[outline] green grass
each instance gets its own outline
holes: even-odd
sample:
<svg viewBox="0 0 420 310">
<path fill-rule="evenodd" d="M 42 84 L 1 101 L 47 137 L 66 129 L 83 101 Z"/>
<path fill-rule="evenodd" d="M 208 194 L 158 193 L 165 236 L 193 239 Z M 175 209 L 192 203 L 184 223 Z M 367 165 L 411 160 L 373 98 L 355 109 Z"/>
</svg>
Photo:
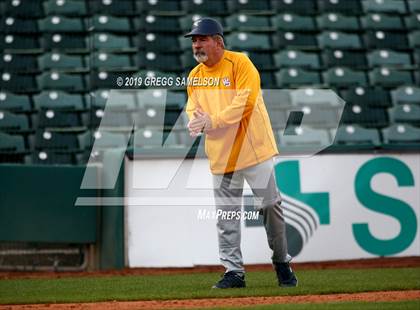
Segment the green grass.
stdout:
<svg viewBox="0 0 420 310">
<path fill-rule="evenodd" d="M 246 277 L 247 283 L 247 289 L 218 290 L 210 289 L 211 285 L 217 281 L 220 275 L 216 273 L 170 275 L 119 276 L 101 277 L 75 277 L 55 279 L 18 279 L 0 280 L 0 304 L 11 303 L 43 303 L 66 302 L 81 302 L 115 300 L 141 300 L 164 299 L 206 298 L 223 297 L 262 296 L 341 293 L 386 290 L 420 289 L 420 268 L 385 268 L 387 269 L 304 270 L 296 272 L 299 279 L 299 288 L 279 288 L 276 284 L 274 272 L 248 272 Z"/>
<path fill-rule="evenodd" d="M 246 310 L 250 309 L 257 310 L 270 310 L 274 309 L 289 310 L 304 310 L 308 309 L 313 310 L 327 310 L 331 309 L 338 310 L 352 310 L 356 309 L 367 310 L 392 310 L 399 309 L 416 310 L 420 309 L 420 300 L 414 301 L 390 302 L 379 302 L 375 303 L 367 302 L 337 302 L 331 303 L 309 304 L 285 304 L 269 305 L 238 307 L 232 307 L 220 308 L 226 310 Z M 198 310 L 200 308 L 194 308 L 194 310 Z"/>
</svg>

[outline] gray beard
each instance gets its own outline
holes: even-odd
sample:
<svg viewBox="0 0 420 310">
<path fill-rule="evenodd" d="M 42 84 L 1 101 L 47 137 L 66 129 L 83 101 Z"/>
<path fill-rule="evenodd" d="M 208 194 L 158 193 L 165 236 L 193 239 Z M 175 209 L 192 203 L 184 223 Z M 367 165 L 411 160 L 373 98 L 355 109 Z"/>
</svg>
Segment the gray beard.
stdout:
<svg viewBox="0 0 420 310">
<path fill-rule="evenodd" d="M 194 53 L 193 55 L 196 61 L 200 63 L 203 63 L 207 61 L 208 60 L 208 56 L 204 53 L 200 52 L 198 53 Z"/>
</svg>

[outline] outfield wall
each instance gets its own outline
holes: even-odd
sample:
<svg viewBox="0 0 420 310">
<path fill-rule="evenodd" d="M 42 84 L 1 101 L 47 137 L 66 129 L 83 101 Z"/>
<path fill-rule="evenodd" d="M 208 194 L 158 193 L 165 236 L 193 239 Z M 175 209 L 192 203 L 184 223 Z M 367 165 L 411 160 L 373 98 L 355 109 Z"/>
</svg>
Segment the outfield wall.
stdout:
<svg viewBox="0 0 420 310">
<path fill-rule="evenodd" d="M 276 162 L 276 178 L 284 199 L 284 207 L 287 224 L 289 248 L 295 262 L 320 261 L 343 259 L 369 258 L 383 256 L 420 256 L 419 224 L 420 214 L 420 154 L 406 154 L 348 155 L 318 155 L 304 159 L 282 158 Z M 215 218 L 198 219 L 199 212 L 214 210 L 210 176 L 207 159 L 139 159 L 127 160 L 125 166 L 125 208 L 126 264 L 131 267 L 182 267 L 198 265 L 219 265 Z M 271 252 L 266 241 L 265 232 L 260 218 L 256 220 L 244 220 L 242 224 L 242 249 L 245 264 L 270 263 Z M 244 193 L 245 210 L 253 210 L 250 188 L 246 188 Z"/>
</svg>

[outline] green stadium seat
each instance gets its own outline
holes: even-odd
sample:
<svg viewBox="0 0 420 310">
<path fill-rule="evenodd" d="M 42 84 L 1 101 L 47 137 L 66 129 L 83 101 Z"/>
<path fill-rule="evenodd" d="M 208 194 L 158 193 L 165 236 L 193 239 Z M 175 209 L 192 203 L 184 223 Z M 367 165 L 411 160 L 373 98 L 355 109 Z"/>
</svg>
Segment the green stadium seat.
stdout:
<svg viewBox="0 0 420 310">
<path fill-rule="evenodd" d="M 85 53 L 89 52 L 90 46 L 88 38 L 84 35 L 68 34 L 61 34 L 55 33 L 57 34 L 44 34 L 42 41 L 42 47 L 47 51 L 53 50 L 63 52 L 72 52 L 77 53 L 75 52 Z"/>
<path fill-rule="evenodd" d="M 341 126 L 337 129 L 335 137 L 334 146 L 339 146 L 350 147 L 353 149 L 373 149 L 380 146 L 381 142 L 379 133 L 377 129 L 373 128 L 364 128 L 358 125 L 347 125 L 345 126 Z"/>
<path fill-rule="evenodd" d="M 356 31 L 360 30 L 359 22 L 357 16 L 348 16 L 331 12 L 331 13 L 324 14 L 317 17 L 317 23 L 319 28 L 323 30 L 349 31 Z M 346 2 L 352 2 L 350 1 L 343 1 Z"/>
<path fill-rule="evenodd" d="M 361 86 L 344 90 L 340 94 L 346 103 L 353 105 L 357 104 L 358 105 L 366 105 L 370 107 L 381 107 L 386 108 L 392 106 L 392 104 L 389 93 L 388 91 L 382 88 L 378 87 L 359 87 Z"/>
<path fill-rule="evenodd" d="M 401 14 L 406 14 L 407 12 L 404 0 L 385 0 L 387 1 L 381 0 L 362 0 L 362 4 L 363 10 L 366 13 L 374 12 Z"/>
<path fill-rule="evenodd" d="M 135 69 L 137 66 L 133 60 L 131 55 L 126 54 L 108 53 L 104 51 L 97 52 L 93 53 L 91 60 L 91 67 L 95 69 L 99 68 L 104 70 L 104 71 L 112 69 L 117 70 Z"/>
<path fill-rule="evenodd" d="M 385 108 L 371 108 L 366 105 L 360 104 L 346 104 L 342 115 L 341 122 L 345 124 L 359 124 L 365 127 L 374 127 L 379 128 L 384 127 L 388 125 L 388 114 Z"/>
<path fill-rule="evenodd" d="M 402 19 L 398 16 L 390 16 L 385 14 L 373 13 L 374 14 L 369 14 L 361 18 L 361 23 L 364 29 L 383 30 L 401 30 L 405 29 Z"/>
<path fill-rule="evenodd" d="M 405 71 L 384 67 L 380 68 L 375 68 L 369 72 L 369 78 L 372 85 L 380 85 L 386 87 L 392 87 L 402 85 L 409 85 L 413 83 L 413 79 L 412 75 L 410 71 Z"/>
<path fill-rule="evenodd" d="M 331 68 L 323 72 L 324 82 L 328 84 L 329 86 L 340 87 L 363 86 L 367 86 L 367 79 L 366 74 L 362 71 L 358 71 L 343 67 L 337 67 L 335 68 Z"/>
<path fill-rule="evenodd" d="M 405 17 L 405 24 L 407 29 L 416 30 L 420 30 L 420 11 L 419 13 L 410 15 Z"/>
<path fill-rule="evenodd" d="M 420 30 L 418 31 L 416 31 L 412 32 L 408 35 L 410 47 L 413 48 L 419 48 L 420 46 Z"/>
<path fill-rule="evenodd" d="M 226 17 L 226 24 L 228 28 L 232 31 L 239 31 L 248 32 L 246 31 L 257 32 L 269 31 L 272 30 L 269 17 L 264 16 L 251 16 L 243 14 L 234 14 Z"/>
<path fill-rule="evenodd" d="M 359 0 L 354 0 L 350 1 L 346 0 L 318 0 L 317 5 L 319 12 L 332 12 L 344 14 L 355 15 L 361 15 L 362 13 L 362 8 Z"/>
<path fill-rule="evenodd" d="M 317 36 L 319 47 L 323 48 L 350 49 L 355 49 L 362 48 L 361 40 L 357 34 L 349 34 L 341 32 L 328 31 L 324 31 Z"/>
<path fill-rule="evenodd" d="M 366 31 L 364 36 L 365 46 L 369 49 L 392 49 L 396 50 L 403 49 L 408 49 L 408 44 L 407 37 L 405 33 L 396 32 L 374 31 Z"/>
<path fill-rule="evenodd" d="M 23 74 L 17 74 L 6 72 L 2 72 L 0 79 L 0 89 L 11 91 L 11 92 L 26 93 L 37 91 L 38 89 L 35 79 L 33 75 Z"/>
<path fill-rule="evenodd" d="M 420 128 L 415 127 L 408 124 L 394 124 L 386 128 L 382 129 L 382 133 L 384 140 L 385 145 L 382 146 L 385 148 L 392 149 L 401 150 L 405 148 L 410 149 L 420 150 Z"/>
<path fill-rule="evenodd" d="M 270 0 L 245 0 L 247 1 L 239 0 L 228 0 L 228 5 L 231 12 L 244 12 L 248 14 L 270 14 L 274 13 L 271 2 Z"/>
<path fill-rule="evenodd" d="M 148 15 L 143 17 L 141 23 L 146 32 L 152 32 L 150 33 L 158 32 L 162 32 L 166 33 L 170 32 L 174 32 L 178 33 L 182 31 L 180 21 L 178 16 L 160 16 Z M 190 29 L 192 24 L 190 23 Z"/>
<path fill-rule="evenodd" d="M 40 52 L 40 43 L 38 37 L 29 35 L 16 35 L 10 34 L 4 35 L 0 34 L 0 47 L 5 53 L 9 52 L 13 53 L 18 52 Z"/>
<path fill-rule="evenodd" d="M 278 45 L 280 48 L 295 49 L 314 49 L 318 48 L 317 39 L 315 35 L 313 34 L 294 32 L 277 32 L 277 36 L 273 34 L 274 42 L 273 42 L 274 46 Z"/>
<path fill-rule="evenodd" d="M 61 53 L 52 52 L 42 54 L 38 58 L 38 65 L 41 70 L 59 69 L 62 71 L 87 70 L 89 66 L 87 58 L 82 56 L 76 55 L 69 55 Z"/>
<path fill-rule="evenodd" d="M 136 30 L 131 22 L 129 18 L 123 17 L 119 17 L 103 15 L 95 15 L 92 20 L 93 31 L 104 32 L 117 33 L 121 33 L 133 32 Z"/>
<path fill-rule="evenodd" d="M 183 0 L 181 4 L 182 4 L 182 9 L 187 12 L 193 14 L 203 14 L 206 16 L 215 16 L 226 15 L 230 13 L 227 1 L 223 0 L 205 0 L 201 1 L 189 0 Z M 190 23 L 187 29 L 191 29 L 191 23 Z"/>
<path fill-rule="evenodd" d="M 395 123 L 409 123 L 416 126 L 420 126 L 420 106 L 415 104 L 404 103 L 388 109 L 390 120 L 394 122 Z"/>
<path fill-rule="evenodd" d="M 168 15 L 172 14 L 175 15 L 179 15 L 183 13 L 184 12 L 181 6 L 181 2 L 179 1 L 167 0 L 146 0 L 141 3 L 142 5 L 142 10 L 145 11 L 149 12 L 149 14 L 162 15 Z"/>
<path fill-rule="evenodd" d="M 24 137 L 20 135 L 13 135 L 2 132 L 0 132 L 0 159 L 3 155 L 7 154 L 11 154 L 22 153 L 26 151 L 25 142 Z"/>
<path fill-rule="evenodd" d="M 318 72 L 314 71 L 308 71 L 303 69 L 297 68 L 289 68 L 287 69 L 281 69 L 275 73 L 276 80 L 279 87 L 288 87 L 308 85 L 317 85 L 321 84 L 321 80 Z"/>
<path fill-rule="evenodd" d="M 59 32 L 63 33 L 76 32 L 84 32 L 87 30 L 83 19 L 81 18 L 72 18 L 61 16 L 48 16 L 43 19 L 38 20 L 38 26 L 40 31 L 45 32 L 51 32 L 55 33 Z"/>
<path fill-rule="evenodd" d="M 269 50 L 273 48 L 273 44 L 272 43 L 269 35 L 263 34 L 259 34 L 240 32 L 236 32 L 225 36 L 227 45 L 233 50 L 237 49 L 242 50 Z"/>
<path fill-rule="evenodd" d="M 303 153 L 303 154 L 307 153 L 311 151 L 319 151 L 319 149 L 327 146 L 331 144 L 332 140 L 328 131 L 324 129 L 314 129 L 309 127 L 301 126 L 299 127 L 295 127 L 293 130 L 295 134 L 286 135 L 282 129 L 278 131 L 278 142 L 279 148 L 282 152 L 283 155 L 298 154 Z"/>
<path fill-rule="evenodd" d="M 7 132 L 15 133 L 27 131 L 30 129 L 29 124 L 28 118 L 26 115 L 20 114 L 16 114 L 6 111 L 0 111 L 0 131 Z"/>
<path fill-rule="evenodd" d="M 37 114 L 32 116 L 32 121 L 35 128 L 39 129 L 43 129 L 47 128 L 52 130 L 59 129 L 69 129 L 78 131 L 84 129 L 85 124 L 88 121 L 83 119 L 83 115 L 81 113 L 73 111 L 67 111 L 47 109 L 39 110 Z"/>
<path fill-rule="evenodd" d="M 151 51 L 147 51 L 149 52 L 139 54 L 138 58 L 140 66 L 149 69 L 153 69 L 169 71 L 181 71 L 185 69 L 182 65 L 179 58 L 178 54 L 172 54 L 156 53 Z"/>
<path fill-rule="evenodd" d="M 181 52 L 180 42 L 185 42 L 191 43 L 191 41 L 183 37 L 177 37 L 176 35 L 157 33 L 143 33 L 139 35 L 139 47 L 148 51 L 174 53 Z"/>
<path fill-rule="evenodd" d="M 40 89 L 47 90 L 60 90 L 74 92 L 79 92 L 86 91 L 88 88 L 87 81 L 86 77 L 82 74 L 72 74 L 62 73 L 55 71 L 45 72 L 37 76 L 37 81 Z"/>
<path fill-rule="evenodd" d="M 75 158 L 75 154 L 69 153 L 64 153 L 56 152 L 49 150 L 39 150 L 32 152 L 32 154 L 25 157 L 25 164 L 34 165 L 73 165 L 77 163 Z"/>
<path fill-rule="evenodd" d="M 1 32 L 7 33 L 10 34 L 26 34 L 31 33 L 35 34 L 35 33 L 39 32 L 39 30 L 37 24 L 35 20 L 27 19 L 20 19 L 15 17 L 9 16 L 7 16 L 2 19 L 0 27 Z"/>
<path fill-rule="evenodd" d="M 128 136 L 127 134 L 107 132 L 108 131 L 97 131 L 93 133 L 94 141 L 94 150 L 101 150 L 112 149 L 120 147 L 125 147 L 128 143 Z M 86 137 L 90 142 L 91 138 L 88 134 Z"/>
<path fill-rule="evenodd" d="M 123 80 L 123 83 L 125 83 L 127 77 L 132 77 L 132 72 L 105 70 L 101 69 L 97 71 L 95 70 L 91 70 L 89 77 L 90 82 L 92 89 L 97 89 L 110 88 L 108 89 L 117 88 L 125 88 L 130 86 L 128 85 L 120 85 L 122 86 L 117 85 L 117 80 L 120 76 Z M 135 85 L 130 85 L 133 87 Z"/>
<path fill-rule="evenodd" d="M 386 66 L 411 66 L 411 59 L 408 53 L 392 51 L 393 50 L 377 50 L 369 52 L 368 57 L 369 67 Z"/>
<path fill-rule="evenodd" d="M 64 152 L 77 152 L 81 150 L 81 145 L 80 145 L 77 132 L 68 132 L 64 133 L 56 132 L 45 130 L 38 130 L 34 136 L 30 136 L 30 142 L 35 150 L 54 150 Z"/>
<path fill-rule="evenodd" d="M 282 13 L 287 12 L 301 14 L 309 15 L 313 15 L 317 13 L 316 2 L 317 1 L 309 0 L 301 0 L 297 1 L 283 0 L 279 0 L 277 1 L 273 1 L 272 3 L 273 7 L 277 12 Z"/>
<path fill-rule="evenodd" d="M 89 107 L 89 97 L 86 95 L 70 94 L 62 91 L 52 90 L 50 91 L 44 91 L 38 94 L 33 96 L 34 107 L 38 110 L 44 109 L 61 110 L 78 111 L 82 111 Z"/>
<path fill-rule="evenodd" d="M 276 15 L 271 18 L 271 20 L 274 28 L 278 30 L 285 31 L 312 31 L 316 30 L 315 20 L 309 16 L 301 16 L 288 13 Z"/>
<path fill-rule="evenodd" d="M 285 51 L 280 51 L 274 54 L 274 60 L 276 67 L 280 68 L 281 67 L 305 67 L 315 69 L 319 69 L 321 67 L 318 55 L 315 53 L 306 52 L 291 50 L 283 50 Z"/>
<path fill-rule="evenodd" d="M 333 67 L 345 67 L 363 69 L 367 67 L 366 52 L 362 51 L 359 51 L 335 49 L 334 50 L 328 49 L 322 53 L 323 64 L 326 68 Z"/>
<path fill-rule="evenodd" d="M 273 70 L 276 66 L 275 67 L 273 56 L 271 52 L 244 52 L 251 60 L 258 70 Z"/>
<path fill-rule="evenodd" d="M 18 54 L 11 54 L 7 53 L 5 54 L 0 54 L 0 71 L 12 72 L 17 73 L 35 73 L 39 71 L 36 56 L 32 55 Z"/>
<path fill-rule="evenodd" d="M 49 0 L 43 2 L 44 11 L 48 15 L 52 15 L 75 16 L 84 16 L 88 15 L 87 7 L 86 5 L 86 1 L 70 0 Z"/>
<path fill-rule="evenodd" d="M 135 147 L 148 148 L 159 147 L 165 145 L 165 147 L 181 147 L 182 145 L 178 140 L 175 133 L 169 135 L 165 132 L 161 130 L 152 128 L 142 128 L 134 131 L 133 145 L 131 145 Z"/>
<path fill-rule="evenodd" d="M 408 4 L 410 11 L 410 12 L 414 13 L 415 12 L 420 12 L 420 3 L 416 0 L 408 0 Z"/>
<path fill-rule="evenodd" d="M 108 33 L 95 33 L 93 36 L 93 48 L 97 50 L 112 51 L 118 51 L 122 52 L 134 50 L 134 44 L 131 37 L 126 35 L 115 35 Z"/>
<path fill-rule="evenodd" d="M 11 92 L 0 91 L 0 110 L 5 110 L 13 112 L 30 112 L 32 109 L 31 104 L 30 97 L 26 95 L 21 95 L 10 93 Z"/>
<path fill-rule="evenodd" d="M 113 0 L 115 1 L 109 0 L 89 0 L 88 4 L 90 9 L 91 13 L 96 14 L 101 14 L 113 16 L 136 16 L 140 13 L 141 9 L 138 5 L 136 1 L 126 0 Z"/>
<path fill-rule="evenodd" d="M 5 16 L 12 16 L 21 17 L 25 18 L 32 19 L 38 18 L 44 16 L 44 12 L 41 1 L 30 1 L 30 2 L 19 0 L 8 0 L 4 2 L 4 12 Z"/>
<path fill-rule="evenodd" d="M 392 101 L 394 105 L 405 104 L 420 104 L 420 87 L 412 86 L 401 86 L 396 89 L 392 90 L 391 93 Z"/>
</svg>

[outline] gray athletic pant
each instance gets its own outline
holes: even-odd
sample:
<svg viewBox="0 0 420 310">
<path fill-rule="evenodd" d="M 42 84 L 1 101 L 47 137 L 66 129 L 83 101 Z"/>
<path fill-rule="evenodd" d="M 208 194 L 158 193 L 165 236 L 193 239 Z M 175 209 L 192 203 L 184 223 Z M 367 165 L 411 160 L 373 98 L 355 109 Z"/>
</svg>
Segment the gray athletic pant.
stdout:
<svg viewBox="0 0 420 310">
<path fill-rule="evenodd" d="M 273 171 L 274 167 L 274 162 L 272 158 L 266 161 L 250 167 L 230 173 L 225 174 L 213 175 L 214 194 L 217 210 L 241 212 L 242 206 L 242 198 L 244 178 L 251 188 L 257 201 L 261 202 L 257 208 L 262 211 L 264 224 L 267 235 L 268 243 L 273 252 L 272 259 L 273 263 L 286 262 L 290 261 L 291 257 L 287 254 L 287 244 L 285 223 L 283 213 L 281 207 L 281 197 L 277 187 Z M 220 260 L 227 272 L 234 271 L 240 273 L 244 273 L 243 261 L 240 247 L 241 237 L 241 221 L 238 219 L 223 219 L 220 215 L 217 219 L 217 225 Z"/>
</svg>

